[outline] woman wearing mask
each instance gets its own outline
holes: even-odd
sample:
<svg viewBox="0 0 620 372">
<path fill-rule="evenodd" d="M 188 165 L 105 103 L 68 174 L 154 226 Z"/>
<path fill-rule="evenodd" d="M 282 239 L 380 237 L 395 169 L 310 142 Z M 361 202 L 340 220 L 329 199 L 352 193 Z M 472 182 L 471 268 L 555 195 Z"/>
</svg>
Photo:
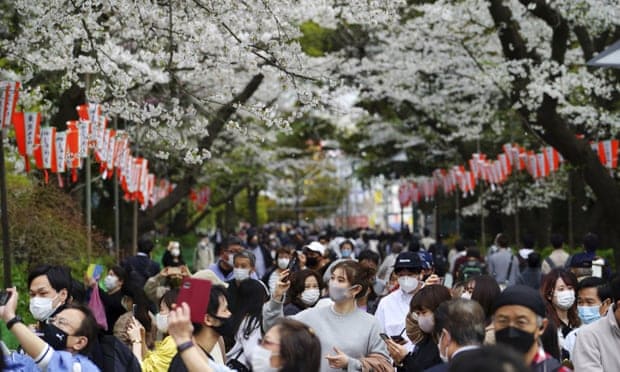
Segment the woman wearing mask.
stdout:
<svg viewBox="0 0 620 372">
<path fill-rule="evenodd" d="M 100 289 L 96 281 L 92 280 L 91 279 L 90 286 L 93 290 L 98 290 L 105 312 L 108 329 L 105 333 L 108 334 L 112 334 L 112 328 L 120 316 L 126 311 L 123 307 L 121 303 L 122 296 L 121 289 L 126 279 L 126 271 L 120 266 L 116 265 L 109 269 L 104 281 L 105 292 Z"/>
<path fill-rule="evenodd" d="M 287 269 L 290 263 L 294 256 L 294 251 L 289 247 L 281 247 L 276 249 L 275 258 L 276 265 L 273 269 L 263 276 L 262 281 L 266 284 L 269 290 L 272 294 L 275 289 L 278 279 L 283 271 Z"/>
<path fill-rule="evenodd" d="M 227 365 L 234 369 L 243 370 L 241 367 L 250 368 L 250 358 L 262 336 L 262 309 L 263 305 L 268 298 L 268 294 L 263 284 L 255 280 L 245 280 L 239 284 L 239 300 L 237 304 L 237 310 L 232 317 L 233 327 L 235 332 L 234 341 L 234 345 L 226 355 Z"/>
<path fill-rule="evenodd" d="M 485 336 L 484 343 L 488 345 L 495 344 L 494 332 L 494 328 L 492 320 L 493 310 L 493 304 L 501 292 L 499 285 L 493 277 L 489 275 L 480 275 L 471 279 L 466 283 L 465 288 L 466 288 L 461 297 L 471 299 L 478 302 L 482 307 L 485 313 L 486 321 Z"/>
<path fill-rule="evenodd" d="M 568 353 L 563 349 L 564 343 L 564 338 L 574 329 L 578 328 L 581 324 L 577 310 L 576 295 L 577 279 L 574 274 L 569 271 L 562 269 L 553 269 L 543 277 L 540 289 L 540 292 L 545 302 L 548 318 L 557 329 L 559 345 L 562 350 L 562 359 L 568 357 Z"/>
<path fill-rule="evenodd" d="M 321 344 L 314 331 L 303 323 L 289 319 L 279 319 L 265 335 L 255 349 L 251 357 L 252 371 L 257 372 L 318 372 L 321 361 Z M 169 318 L 169 331 L 177 345 L 183 345 L 192 339 L 193 326 L 190 320 L 190 309 L 185 303 L 171 312 Z M 189 372 L 233 372 L 235 371 L 222 365 L 217 365 L 208 359 L 196 346 L 187 349 L 180 355 Z"/>
<path fill-rule="evenodd" d="M 124 314 L 120 316 L 114 325 L 113 330 L 113 335 L 132 349 L 134 344 L 142 343 L 148 348 L 152 348 L 156 331 L 153 327 L 151 316 L 148 311 L 149 303 L 142 289 L 130 283 L 125 283 L 121 289 L 122 297 L 121 304 L 127 310 Z M 138 339 L 132 339 L 128 332 L 131 325 L 144 328 L 145 337 Z M 135 319 L 140 324 L 133 324 Z"/>
<path fill-rule="evenodd" d="M 127 332 L 131 339 L 140 342 L 132 345 L 132 350 L 139 361 L 143 372 L 167 372 L 172 359 L 177 352 L 176 344 L 172 338 L 168 334 L 168 316 L 177 300 L 179 289 L 174 289 L 165 293 L 159 301 L 159 312 L 156 314 L 155 319 L 157 330 L 164 338 L 160 341 L 155 342 L 155 346 L 152 351 L 148 351 L 144 355 L 142 345 L 145 344 L 139 324 L 131 323 Z"/>
<path fill-rule="evenodd" d="M 170 241 L 168 245 L 167 249 L 162 258 L 163 267 L 173 267 L 184 266 L 185 263 L 181 255 L 181 250 L 179 241 Z"/>
<path fill-rule="evenodd" d="M 333 304 L 327 306 L 310 308 L 295 314 L 292 318 L 300 321 L 315 330 L 320 339 L 322 352 L 321 365 L 321 371 L 332 371 L 372 369 L 379 370 L 392 368 L 385 345 L 379 336 L 380 327 L 376 319 L 371 315 L 361 310 L 357 306 L 356 300 L 364 294 L 371 284 L 373 274 L 358 263 L 351 260 L 346 260 L 335 265 L 329 283 L 329 294 Z M 283 316 L 284 295 L 291 285 L 287 278 L 288 272 L 284 272 L 277 286 L 273 298 L 263 307 L 264 324 L 266 329 L 271 327 L 278 318 Z"/>
<path fill-rule="evenodd" d="M 291 284 L 286 295 L 286 304 L 283 309 L 284 315 L 288 316 L 296 314 L 301 311 L 314 306 L 320 298 L 323 287 L 318 273 L 312 270 L 305 269 L 292 274 L 290 279 Z"/>
<path fill-rule="evenodd" d="M 417 319 L 418 325 L 422 333 L 422 339 L 417 343 L 413 352 L 408 352 L 405 347 L 388 338 L 386 340 L 387 348 L 397 367 L 397 372 L 407 372 L 422 371 L 442 362 L 437 345 L 438 340 L 436 340 L 432 337 L 434 326 L 434 318 L 433 313 L 440 304 L 451 299 L 450 291 L 445 287 L 441 285 L 428 285 L 419 290 L 413 298 L 410 305 L 410 312 L 408 316 Z"/>
</svg>

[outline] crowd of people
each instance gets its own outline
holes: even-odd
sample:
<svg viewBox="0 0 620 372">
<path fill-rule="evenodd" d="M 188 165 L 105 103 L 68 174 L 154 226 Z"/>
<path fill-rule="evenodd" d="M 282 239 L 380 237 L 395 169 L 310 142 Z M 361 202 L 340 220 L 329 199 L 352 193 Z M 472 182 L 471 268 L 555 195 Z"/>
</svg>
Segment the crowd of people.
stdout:
<svg viewBox="0 0 620 372">
<path fill-rule="evenodd" d="M 521 247 L 511 247 L 506 235 L 498 234 L 485 255 L 464 240 L 457 240 L 451 248 L 425 230 L 423 236 L 376 234 L 360 231 L 343 234 L 332 231 L 315 232 L 298 228 L 285 230 L 270 226 L 258 230 L 250 227 L 225 239 L 220 236 L 200 241 L 193 270 L 186 265 L 179 242 L 170 242 L 160 264 L 152 260 L 153 241 L 140 239 L 138 253 L 109 268 L 101 278 L 86 277 L 76 281 L 65 266 L 41 265 L 28 272 L 29 310 L 37 324 L 27 325 L 16 312 L 21 293 L 9 287 L 5 305 L 0 306 L 0 317 L 20 344 L 18 350 L 3 349 L 2 368 L 8 371 L 255 371 L 400 371 L 531 371 L 620 371 L 620 277 L 613 276 L 608 263 L 597 255 L 598 237 L 588 233 L 583 239 L 583 251 L 570 256 L 560 235 L 552 234 L 553 251 L 544 259 L 534 248 L 534 240 L 524 236 Z M 180 284 L 188 277 L 210 281 L 208 306 L 197 314 L 190 304 L 178 301 Z"/>
</svg>

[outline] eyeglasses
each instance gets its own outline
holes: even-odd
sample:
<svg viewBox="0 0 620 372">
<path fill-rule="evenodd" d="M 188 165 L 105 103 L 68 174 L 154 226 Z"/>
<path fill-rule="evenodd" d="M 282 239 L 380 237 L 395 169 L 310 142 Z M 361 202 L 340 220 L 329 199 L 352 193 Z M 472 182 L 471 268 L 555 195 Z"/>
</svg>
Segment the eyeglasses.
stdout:
<svg viewBox="0 0 620 372">
<path fill-rule="evenodd" d="M 263 338 L 259 339 L 258 340 L 258 344 L 262 346 L 280 346 L 280 343 L 276 343 Z"/>
<path fill-rule="evenodd" d="M 49 318 L 45 323 L 50 324 L 56 326 L 56 327 L 61 326 L 68 328 L 75 331 L 75 327 L 66 319 L 61 317 L 56 316 L 56 317 Z"/>
</svg>

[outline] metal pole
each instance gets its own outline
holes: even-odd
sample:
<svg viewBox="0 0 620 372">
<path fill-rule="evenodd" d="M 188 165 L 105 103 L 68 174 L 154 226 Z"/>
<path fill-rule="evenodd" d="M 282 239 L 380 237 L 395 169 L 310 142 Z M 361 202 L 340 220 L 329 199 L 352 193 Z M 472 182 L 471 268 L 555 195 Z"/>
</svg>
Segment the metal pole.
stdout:
<svg viewBox="0 0 620 372">
<path fill-rule="evenodd" d="M 515 194 L 515 242 L 519 242 L 520 228 L 519 209 L 519 199 L 517 194 Z"/>
<path fill-rule="evenodd" d="M 134 200 L 133 207 L 133 216 L 132 237 L 132 254 L 135 255 L 137 254 L 138 236 L 138 202 Z"/>
<path fill-rule="evenodd" d="M 86 178 L 85 182 L 86 194 L 85 198 L 86 206 L 86 218 L 87 240 L 87 258 L 90 263 L 92 248 L 92 196 L 91 177 L 92 179 L 91 170 L 91 165 L 90 154 L 87 150 L 87 155 L 85 163 L 86 173 Z M 90 78 L 89 74 L 86 74 L 85 79 L 85 88 L 86 104 L 88 104 L 88 93 L 90 82 Z M 92 119 L 91 122 L 92 125 Z"/>
<path fill-rule="evenodd" d="M 460 238 L 460 200 L 459 195 L 457 190 L 455 193 L 455 202 L 456 208 L 455 207 L 456 226 L 456 233 Z"/>
<path fill-rule="evenodd" d="M 568 178 L 567 196 L 568 206 L 567 204 L 568 210 L 568 243 L 570 248 L 575 247 L 574 242 L 573 219 L 573 214 L 572 191 L 572 173 L 569 169 Z"/>
<path fill-rule="evenodd" d="M 11 255 L 9 233 L 8 206 L 7 200 L 6 173 L 4 154 L 4 148 L 3 144 L 4 138 L 4 129 L 0 129 L 0 183 L 1 205 L 0 203 L 1 211 L 2 226 L 3 248 L 3 258 L 4 280 L 4 288 L 8 288 L 12 286 L 11 273 Z"/>
<path fill-rule="evenodd" d="M 120 262 L 120 229 L 119 192 L 118 176 L 118 172 L 114 172 L 113 179 L 114 211 L 114 242 L 116 259 L 117 263 Z M 115 114 L 113 122 L 115 131 L 117 131 L 118 127 L 118 118 Z"/>
<path fill-rule="evenodd" d="M 401 221 L 400 228 L 401 234 L 404 230 L 404 208 L 403 204 L 400 204 L 400 219 Z"/>
</svg>

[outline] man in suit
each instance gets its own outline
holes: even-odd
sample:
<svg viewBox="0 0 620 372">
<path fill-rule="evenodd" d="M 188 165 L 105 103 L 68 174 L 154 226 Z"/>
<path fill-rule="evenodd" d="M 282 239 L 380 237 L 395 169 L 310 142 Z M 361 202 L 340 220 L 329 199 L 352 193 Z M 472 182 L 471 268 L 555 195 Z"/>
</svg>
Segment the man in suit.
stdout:
<svg viewBox="0 0 620 372">
<path fill-rule="evenodd" d="M 444 363 L 439 364 L 426 370 L 428 372 L 446 372 L 454 361 L 462 357 L 466 358 L 469 351 L 479 348 L 483 343 L 485 332 L 485 316 L 484 311 L 478 302 L 471 300 L 458 298 L 443 303 L 438 307 L 434 313 L 435 322 L 434 331 L 437 336 L 439 353 Z"/>
</svg>

